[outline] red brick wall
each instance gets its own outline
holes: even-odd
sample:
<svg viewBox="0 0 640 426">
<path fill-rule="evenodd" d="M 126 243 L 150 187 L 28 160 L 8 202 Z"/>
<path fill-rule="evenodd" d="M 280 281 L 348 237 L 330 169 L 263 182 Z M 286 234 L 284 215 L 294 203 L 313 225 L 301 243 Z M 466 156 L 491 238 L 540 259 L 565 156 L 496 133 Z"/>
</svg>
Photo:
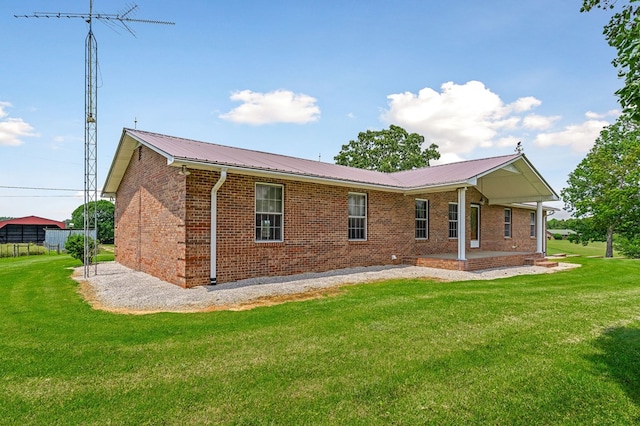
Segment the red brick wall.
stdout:
<svg viewBox="0 0 640 426">
<path fill-rule="evenodd" d="M 504 213 L 505 207 L 501 206 L 481 206 L 481 249 L 492 251 L 512 251 L 535 252 L 536 248 L 536 237 L 530 237 L 530 210 L 512 208 L 512 238 L 504 238 Z"/>
<path fill-rule="evenodd" d="M 403 257 L 457 251 L 457 239 L 448 238 L 448 203 L 457 201 L 457 191 L 407 196 L 400 194 L 343 187 L 248 176 L 229 173 L 217 196 L 217 282 L 221 283 L 253 277 L 285 275 L 308 272 L 318 272 L 349 267 L 394 264 L 400 263 Z M 166 166 L 166 159 L 150 150 L 142 148 L 141 162 L 136 149 L 118 192 L 116 204 L 116 260 L 129 267 L 146 272 L 183 287 L 206 285 L 210 283 L 210 191 L 221 175 L 216 172 L 193 170 L 188 177 L 178 175 L 178 169 Z M 484 205 L 481 209 L 481 250 L 535 252 L 535 239 L 529 236 L 529 210 L 513 209 L 513 238 L 504 238 L 504 207 Z M 255 242 L 255 183 L 283 184 L 284 204 L 284 242 Z M 348 241 L 348 213 L 347 204 L 349 192 L 367 193 L 367 241 Z M 429 200 L 429 239 L 415 240 L 414 210 L 416 198 Z M 481 195 L 475 188 L 467 190 L 467 251 L 470 237 L 469 216 L 470 204 L 480 201 Z"/>
<path fill-rule="evenodd" d="M 165 158 L 145 147 L 135 150 L 117 193 L 115 217 L 115 251 L 116 261 L 130 268 L 148 273 L 167 281 L 184 287 L 186 283 L 185 270 L 185 229 L 184 222 L 185 200 L 185 177 L 178 174 L 178 169 L 167 167 Z"/>
<path fill-rule="evenodd" d="M 414 205 L 401 195 L 374 191 L 368 193 L 368 241 L 348 241 L 347 204 L 349 188 L 237 175 L 230 173 L 218 193 L 217 224 L 217 281 L 221 283 L 250 277 L 284 275 L 307 272 L 317 272 L 349 267 L 399 263 L 404 253 L 412 250 Z M 200 183 L 196 186 L 189 183 L 189 194 L 187 201 L 188 268 L 186 277 L 194 279 L 189 284 L 200 285 L 209 283 L 209 195 L 211 188 L 218 178 L 218 173 L 194 171 Z M 283 184 L 284 204 L 284 242 L 255 242 L 255 183 Z M 206 208 L 206 215 L 200 216 L 191 210 L 198 199 L 206 200 L 201 207 Z M 195 255 L 191 259 L 191 249 Z"/>
</svg>

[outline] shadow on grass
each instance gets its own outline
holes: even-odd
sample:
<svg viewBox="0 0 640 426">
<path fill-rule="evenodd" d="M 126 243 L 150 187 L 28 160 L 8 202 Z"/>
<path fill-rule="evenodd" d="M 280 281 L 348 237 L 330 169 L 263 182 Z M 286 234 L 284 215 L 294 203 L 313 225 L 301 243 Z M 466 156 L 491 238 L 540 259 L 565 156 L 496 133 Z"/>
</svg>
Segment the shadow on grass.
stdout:
<svg viewBox="0 0 640 426">
<path fill-rule="evenodd" d="M 617 382 L 620 386 L 627 394 L 634 404 L 640 407 L 640 328 L 628 327 L 617 327 L 609 329 L 593 343 L 596 348 L 600 349 L 601 353 L 591 357 L 596 366 L 606 374 Z"/>
</svg>

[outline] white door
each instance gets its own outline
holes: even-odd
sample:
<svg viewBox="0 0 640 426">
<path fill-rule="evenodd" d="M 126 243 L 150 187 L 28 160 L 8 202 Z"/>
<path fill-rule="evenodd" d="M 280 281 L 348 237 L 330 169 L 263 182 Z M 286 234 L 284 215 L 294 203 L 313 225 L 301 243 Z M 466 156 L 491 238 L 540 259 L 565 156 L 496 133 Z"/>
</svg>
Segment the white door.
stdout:
<svg viewBox="0 0 640 426">
<path fill-rule="evenodd" d="M 471 204 L 470 209 L 470 248 L 480 248 L 480 205 L 475 204 Z"/>
</svg>

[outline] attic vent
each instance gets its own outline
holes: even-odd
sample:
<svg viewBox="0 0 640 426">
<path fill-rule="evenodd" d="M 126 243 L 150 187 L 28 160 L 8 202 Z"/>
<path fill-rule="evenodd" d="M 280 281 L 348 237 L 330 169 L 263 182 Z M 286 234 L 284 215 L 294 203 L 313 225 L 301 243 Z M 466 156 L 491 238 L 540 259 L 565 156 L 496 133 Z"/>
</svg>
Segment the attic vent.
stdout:
<svg viewBox="0 0 640 426">
<path fill-rule="evenodd" d="M 142 146 L 139 146 L 138 149 L 138 161 L 140 161 L 142 157 Z"/>
<path fill-rule="evenodd" d="M 516 174 L 520 174 L 520 171 L 513 165 L 510 164 L 504 167 L 503 166 L 503 170 L 511 172 Z"/>
</svg>

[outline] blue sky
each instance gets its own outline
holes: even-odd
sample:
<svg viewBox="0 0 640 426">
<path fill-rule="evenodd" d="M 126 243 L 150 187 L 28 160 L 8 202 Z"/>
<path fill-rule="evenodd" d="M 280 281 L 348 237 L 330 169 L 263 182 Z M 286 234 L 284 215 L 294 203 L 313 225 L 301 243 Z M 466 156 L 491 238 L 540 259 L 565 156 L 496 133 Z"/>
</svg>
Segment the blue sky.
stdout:
<svg viewBox="0 0 640 426">
<path fill-rule="evenodd" d="M 239 147 L 331 162 L 342 146 L 367 129 L 383 129 L 394 123 L 439 145 L 443 162 L 510 154 L 520 140 L 526 155 L 558 193 L 566 184 L 567 176 L 586 154 L 604 126 L 615 121 L 619 107 L 614 93 L 622 84 L 610 62 L 615 56 L 601 32 L 610 15 L 598 9 L 586 14 L 579 12 L 581 0 L 540 0 L 442 1 L 411 0 L 233 1 L 190 0 L 181 2 L 139 0 L 135 18 L 175 21 L 176 26 L 132 24 L 137 37 L 98 22 L 94 24 L 100 70 L 98 96 L 98 182 L 101 189 L 124 126 L 138 129 Z M 3 0 L 0 4 L 0 38 L 3 42 L 0 64 L 0 216 L 40 216 L 63 221 L 82 203 L 82 192 L 14 189 L 5 187 L 83 188 L 84 84 L 86 23 L 80 19 L 17 19 L 12 16 L 44 12 L 88 12 L 89 0 Z M 94 13 L 119 13 L 127 9 L 128 2 L 94 0 Z"/>
</svg>

